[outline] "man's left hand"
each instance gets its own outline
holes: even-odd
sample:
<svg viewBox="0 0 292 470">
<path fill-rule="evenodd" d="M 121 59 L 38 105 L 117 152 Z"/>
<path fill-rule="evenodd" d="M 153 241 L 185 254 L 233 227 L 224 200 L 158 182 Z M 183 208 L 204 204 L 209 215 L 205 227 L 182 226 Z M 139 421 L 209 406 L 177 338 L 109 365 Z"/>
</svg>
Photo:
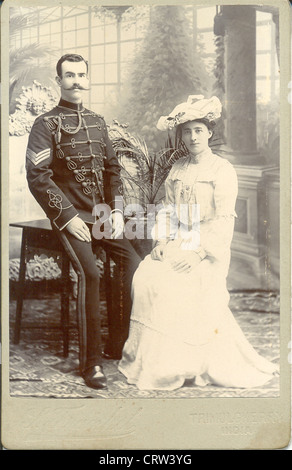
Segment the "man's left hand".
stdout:
<svg viewBox="0 0 292 470">
<path fill-rule="evenodd" d="M 109 220 L 112 226 L 112 232 L 111 239 L 117 239 L 122 233 L 124 229 L 124 220 L 123 215 L 120 211 L 116 211 L 111 213 Z"/>
</svg>

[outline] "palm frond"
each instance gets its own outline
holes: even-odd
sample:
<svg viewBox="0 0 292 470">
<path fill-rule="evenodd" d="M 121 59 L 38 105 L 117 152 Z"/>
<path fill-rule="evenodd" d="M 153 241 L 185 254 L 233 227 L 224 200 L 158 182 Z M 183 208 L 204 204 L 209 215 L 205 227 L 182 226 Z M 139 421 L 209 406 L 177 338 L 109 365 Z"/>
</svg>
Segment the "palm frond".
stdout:
<svg viewBox="0 0 292 470">
<path fill-rule="evenodd" d="M 9 35 L 11 39 L 15 37 L 21 29 L 26 28 L 32 27 L 36 25 L 38 20 L 38 12 L 32 9 L 28 10 L 24 13 L 20 12 L 19 8 L 11 8 L 10 16 L 9 21 Z"/>
<path fill-rule="evenodd" d="M 10 45 L 9 56 L 9 81 L 10 103 L 10 112 L 13 112 L 15 108 L 15 94 L 19 92 L 21 86 L 33 83 L 37 75 L 45 72 L 48 77 L 49 63 L 49 59 L 58 50 L 48 45 L 42 45 L 38 43 L 33 43 L 18 47 L 12 47 L 15 38 L 17 38 L 21 31 L 36 26 L 39 20 L 39 13 L 33 8 L 26 8 L 16 7 L 10 9 L 9 28 Z"/>
<path fill-rule="evenodd" d="M 133 177 L 124 167 L 123 169 L 125 173 L 123 176 L 124 179 L 128 181 L 131 185 L 133 185 L 137 186 L 145 197 L 148 204 L 152 199 L 151 195 L 152 189 L 152 185 L 147 181 L 140 177 Z"/>
<path fill-rule="evenodd" d="M 114 128 L 110 130 L 109 135 L 111 139 L 114 149 L 119 156 L 123 155 L 129 157 L 133 159 L 137 165 L 140 171 L 150 171 L 151 163 L 151 159 L 150 159 L 147 146 L 144 140 L 138 136 L 132 135 L 125 131 Z"/>
<path fill-rule="evenodd" d="M 109 136 L 112 142 L 113 147 L 118 157 L 123 171 L 122 177 L 128 185 L 128 189 L 131 188 L 133 192 L 128 193 L 129 197 L 138 200 L 145 208 L 145 204 L 155 204 L 163 198 L 158 199 L 158 195 L 161 188 L 166 179 L 171 168 L 174 162 L 183 155 L 181 151 L 171 147 L 171 140 L 168 141 L 169 145 L 157 152 L 149 153 L 145 140 L 137 135 L 130 134 L 124 127 L 115 122 L 115 127 L 110 127 Z M 136 166 L 136 172 L 131 174 L 127 167 L 127 158 L 130 158 L 134 164 L 134 169 Z"/>
<path fill-rule="evenodd" d="M 11 47 L 9 55 L 10 65 L 14 65 L 14 63 L 19 61 L 23 62 L 27 62 L 31 60 L 40 59 L 46 58 L 51 56 L 52 52 L 57 50 L 47 45 L 42 45 L 38 43 L 32 43 L 19 47 Z"/>
</svg>

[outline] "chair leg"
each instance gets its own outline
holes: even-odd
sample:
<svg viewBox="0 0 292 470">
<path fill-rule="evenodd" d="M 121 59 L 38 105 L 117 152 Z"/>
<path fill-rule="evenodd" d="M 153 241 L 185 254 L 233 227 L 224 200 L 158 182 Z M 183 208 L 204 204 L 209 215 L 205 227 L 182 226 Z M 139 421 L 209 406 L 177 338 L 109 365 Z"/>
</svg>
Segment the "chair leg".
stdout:
<svg viewBox="0 0 292 470">
<path fill-rule="evenodd" d="M 111 339 L 113 326 L 112 323 L 112 295 L 110 265 L 110 258 L 108 254 L 106 252 L 106 259 L 104 265 L 104 272 L 105 290 L 107 309 L 107 314 L 108 330 L 109 340 L 110 344 L 112 341 L 112 337 Z"/>
<path fill-rule="evenodd" d="M 26 254 L 27 236 L 27 232 L 25 228 L 23 228 L 21 249 L 20 264 L 18 287 L 17 301 L 16 310 L 16 314 L 14 330 L 14 341 L 13 339 L 14 344 L 18 344 L 20 340 L 21 323 L 22 313 L 23 301 L 25 286 L 26 262 Z"/>
<path fill-rule="evenodd" d="M 84 371 L 86 363 L 87 355 L 87 340 L 86 321 L 85 300 L 86 290 L 86 286 L 85 277 L 82 268 L 79 261 L 71 247 L 65 235 L 60 231 L 58 235 L 62 242 L 63 246 L 75 269 L 77 273 L 78 277 L 78 281 L 77 310 L 77 316 L 79 336 L 79 365 L 81 374 Z"/>
<path fill-rule="evenodd" d="M 63 354 L 66 359 L 69 354 L 69 325 L 70 303 L 69 305 L 70 299 L 70 291 L 69 293 L 70 285 L 70 279 L 69 275 L 70 263 L 68 258 L 65 253 L 62 256 L 62 279 L 61 302 L 61 326 L 63 333 Z"/>
</svg>

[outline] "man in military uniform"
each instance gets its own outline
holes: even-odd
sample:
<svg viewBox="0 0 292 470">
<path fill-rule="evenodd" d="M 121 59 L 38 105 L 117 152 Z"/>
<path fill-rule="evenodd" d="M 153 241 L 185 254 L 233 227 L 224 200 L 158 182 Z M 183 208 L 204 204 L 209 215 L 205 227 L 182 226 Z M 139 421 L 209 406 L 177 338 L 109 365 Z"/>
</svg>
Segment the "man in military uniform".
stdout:
<svg viewBox="0 0 292 470">
<path fill-rule="evenodd" d="M 120 167 L 108 136 L 107 127 L 103 117 L 83 107 L 82 100 L 82 91 L 88 89 L 88 64 L 81 56 L 74 54 L 67 54 L 58 61 L 56 81 L 60 87 L 61 97 L 58 106 L 35 120 L 29 139 L 26 157 L 27 180 L 30 190 L 49 218 L 53 229 L 57 234 L 63 244 L 78 275 L 80 287 L 77 304 L 86 319 L 86 331 L 81 332 L 85 345 L 83 357 L 80 367 L 85 383 L 92 388 L 106 388 L 106 380 L 102 366 L 102 355 L 116 359 L 120 358 L 123 345 L 127 338 L 131 306 L 131 288 L 132 276 L 141 260 L 128 240 L 122 236 L 124 225 L 122 209 L 115 207 L 115 200 L 120 196 Z M 113 326 L 110 334 L 112 342 L 103 354 L 101 347 L 101 335 L 99 305 L 99 275 L 94 254 L 100 245 L 106 250 L 119 268 L 121 287 L 118 303 L 121 309 L 110 322 Z M 112 237 L 98 240 L 92 232 L 96 219 L 96 208 L 98 204 L 105 204 L 110 208 L 109 218 L 112 228 Z"/>
</svg>

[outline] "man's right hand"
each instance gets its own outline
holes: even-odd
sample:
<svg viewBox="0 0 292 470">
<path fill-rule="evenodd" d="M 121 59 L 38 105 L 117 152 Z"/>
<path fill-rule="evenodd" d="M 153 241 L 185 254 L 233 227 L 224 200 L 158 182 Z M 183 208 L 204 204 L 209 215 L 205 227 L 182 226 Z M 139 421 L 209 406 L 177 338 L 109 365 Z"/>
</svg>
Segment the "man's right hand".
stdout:
<svg viewBox="0 0 292 470">
<path fill-rule="evenodd" d="M 90 242 L 91 242 L 91 236 L 90 231 L 88 227 L 84 221 L 79 217 L 75 217 L 70 221 L 66 227 L 69 233 L 70 233 L 74 236 L 81 241 Z"/>
</svg>

